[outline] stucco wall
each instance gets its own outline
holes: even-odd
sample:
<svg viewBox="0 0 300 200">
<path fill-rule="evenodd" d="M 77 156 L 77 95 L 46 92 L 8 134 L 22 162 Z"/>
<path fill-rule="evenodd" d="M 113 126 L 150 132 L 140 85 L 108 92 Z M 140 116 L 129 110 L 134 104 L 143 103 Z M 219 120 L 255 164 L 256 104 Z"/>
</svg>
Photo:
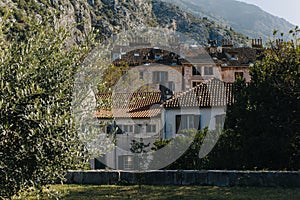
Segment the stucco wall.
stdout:
<svg viewBox="0 0 300 200">
<path fill-rule="evenodd" d="M 249 71 L 249 67 L 240 67 L 235 66 L 231 67 L 222 67 L 222 81 L 226 82 L 230 82 L 231 83 L 235 82 L 235 72 L 242 72 L 243 74 L 243 78 L 245 78 L 246 82 L 250 82 L 251 78 Z"/>
<path fill-rule="evenodd" d="M 176 127 L 176 115 L 182 115 L 186 114 L 195 115 L 200 115 L 201 117 L 201 129 L 207 127 L 211 130 L 214 130 L 216 125 L 215 124 L 216 121 L 215 118 L 216 115 L 224 114 L 225 112 L 225 108 L 219 107 L 215 107 L 213 108 L 200 108 L 202 109 L 196 108 L 192 108 L 172 109 L 166 109 L 165 112 L 165 122 L 166 120 L 165 135 L 164 133 L 165 138 L 171 138 L 175 137 Z"/>
</svg>

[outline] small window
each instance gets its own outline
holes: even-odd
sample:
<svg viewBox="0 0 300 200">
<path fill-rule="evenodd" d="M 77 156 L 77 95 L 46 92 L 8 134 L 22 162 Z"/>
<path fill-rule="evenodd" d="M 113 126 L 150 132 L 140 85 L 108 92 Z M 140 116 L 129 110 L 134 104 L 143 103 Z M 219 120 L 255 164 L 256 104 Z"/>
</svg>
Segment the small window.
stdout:
<svg viewBox="0 0 300 200">
<path fill-rule="evenodd" d="M 243 72 L 235 72 L 235 80 L 238 79 L 243 79 Z"/>
<path fill-rule="evenodd" d="M 204 67 L 204 74 L 207 75 L 213 75 L 213 67 Z"/>
<path fill-rule="evenodd" d="M 123 166 L 124 170 L 132 170 L 133 168 L 133 159 L 134 161 L 133 156 L 127 155 L 129 156 L 124 156 L 123 159 L 124 164 L 123 162 L 124 165 Z"/>
<path fill-rule="evenodd" d="M 155 124 L 151 125 L 147 124 L 146 127 L 146 132 L 149 133 L 156 133 L 156 125 Z"/>
<path fill-rule="evenodd" d="M 133 125 L 119 125 L 119 127 L 122 131 L 122 133 L 133 133 Z"/>
<path fill-rule="evenodd" d="M 168 80 L 168 72 L 164 71 L 154 71 L 153 74 L 153 81 L 154 83 L 158 83 L 167 82 Z"/>
<path fill-rule="evenodd" d="M 193 66 L 192 69 L 192 75 L 201 75 L 201 69 L 202 68 L 198 67 Z"/>
<path fill-rule="evenodd" d="M 199 130 L 201 129 L 201 119 L 200 115 L 176 115 L 176 133 L 178 133 L 182 130 L 196 129 Z"/>
<path fill-rule="evenodd" d="M 121 59 L 121 54 L 117 53 L 114 53 L 113 56 L 113 60 L 120 59 Z"/>
<path fill-rule="evenodd" d="M 144 72 L 140 71 L 139 74 L 139 79 L 142 80 L 144 79 Z"/>
<path fill-rule="evenodd" d="M 155 60 L 161 60 L 162 59 L 161 55 L 157 55 L 159 54 L 155 55 Z"/>
<path fill-rule="evenodd" d="M 223 128 L 225 120 L 225 116 L 227 115 L 223 114 L 225 115 L 219 115 L 215 116 L 216 124 L 216 128 Z"/>
<path fill-rule="evenodd" d="M 134 126 L 134 133 L 138 134 L 141 133 L 142 133 L 142 124 L 137 124 L 135 125 Z"/>
</svg>

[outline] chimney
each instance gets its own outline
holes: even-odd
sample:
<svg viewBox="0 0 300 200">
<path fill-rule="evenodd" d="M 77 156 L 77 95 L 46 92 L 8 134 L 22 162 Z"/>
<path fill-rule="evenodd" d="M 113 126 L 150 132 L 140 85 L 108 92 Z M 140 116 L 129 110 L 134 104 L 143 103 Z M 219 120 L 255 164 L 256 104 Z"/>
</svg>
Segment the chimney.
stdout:
<svg viewBox="0 0 300 200">
<path fill-rule="evenodd" d="M 263 48 L 263 42 L 261 38 L 259 39 L 252 39 L 252 48 Z"/>
<path fill-rule="evenodd" d="M 233 47 L 233 43 L 232 40 L 228 39 L 222 39 L 222 47 Z"/>
</svg>

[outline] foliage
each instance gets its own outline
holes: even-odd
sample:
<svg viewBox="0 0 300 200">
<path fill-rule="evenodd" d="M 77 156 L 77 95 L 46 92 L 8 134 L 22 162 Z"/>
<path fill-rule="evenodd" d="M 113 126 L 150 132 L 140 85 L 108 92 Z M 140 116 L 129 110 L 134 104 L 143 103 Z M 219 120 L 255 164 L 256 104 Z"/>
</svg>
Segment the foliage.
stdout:
<svg viewBox="0 0 300 200">
<path fill-rule="evenodd" d="M 206 135 L 208 134 L 208 130 L 206 127 L 204 130 L 200 131 L 194 129 L 188 130 L 183 131 L 181 136 L 177 136 L 176 140 L 177 142 L 173 144 L 171 148 L 169 153 L 172 153 L 174 151 L 181 151 L 182 147 L 182 146 L 186 146 L 186 142 L 190 142 L 190 137 L 183 136 L 186 135 L 194 135 L 193 141 L 189 147 L 175 162 L 164 168 L 166 170 L 199 170 L 204 168 L 207 161 L 206 159 L 200 159 L 199 156 L 199 152 L 205 136 Z M 156 151 L 162 148 L 167 148 L 166 145 L 173 141 L 168 139 L 166 140 L 155 141 L 154 145 L 155 146 L 151 149 Z M 163 155 L 158 155 L 161 156 Z M 155 157 L 154 160 L 155 162 Z"/>
<path fill-rule="evenodd" d="M 252 79 L 248 87 L 241 81 L 236 83 L 235 104 L 228 109 L 226 125 L 228 130 L 223 135 L 210 157 L 215 160 L 214 166 L 218 168 L 224 168 L 269 169 L 281 169 L 298 170 L 300 165 L 300 136 L 299 129 L 300 121 L 298 112 L 300 107 L 300 48 L 297 35 L 299 29 L 297 28 L 290 33 L 294 33 L 294 41 L 284 42 L 277 40 L 270 43 L 270 47 L 264 53 L 265 57 L 262 61 L 258 62 L 250 69 Z M 227 161 L 226 165 L 222 162 Z"/>
<path fill-rule="evenodd" d="M 129 145 L 131 145 L 130 150 L 132 153 L 141 154 L 146 153 L 148 152 L 146 148 L 148 148 L 150 145 L 150 143 L 146 144 L 144 143 L 142 138 L 141 137 L 139 142 L 135 140 L 132 140 L 131 144 Z"/>
<path fill-rule="evenodd" d="M 128 64 L 121 64 L 120 66 L 116 66 L 112 64 L 109 66 L 108 66 L 104 73 L 104 74 L 101 81 L 98 85 L 98 91 L 101 93 L 107 93 L 112 92 L 113 88 L 117 83 L 120 79 L 126 72 L 129 68 Z"/>
<path fill-rule="evenodd" d="M 55 30 L 51 27 L 35 22 L 31 22 L 28 30 L 20 35 L 17 34 L 8 41 L 5 35 L 13 24 L 9 21 L 3 19 L 0 25 L 0 43 L 1 47 L 0 74 L 1 79 L 0 86 L 0 184 L 0 196 L 5 197 L 10 197 L 16 194 L 21 190 L 25 190 L 30 187 L 39 188 L 44 185 L 62 179 L 65 171 L 73 167 L 79 163 L 82 146 L 78 141 L 71 114 L 70 106 L 74 73 L 84 54 L 89 49 L 85 48 L 73 47 L 66 45 L 65 41 L 69 35 L 62 29 Z"/>
<path fill-rule="evenodd" d="M 143 170 L 146 168 L 147 162 L 145 159 L 146 153 L 148 153 L 150 148 L 150 143 L 145 144 L 142 137 L 141 137 L 139 141 L 133 139 L 131 143 L 130 144 L 130 151 L 135 154 L 134 155 L 135 164 L 134 168 L 139 170 Z M 139 186 L 141 187 L 142 181 L 142 175 L 141 177 L 139 173 L 137 177 Z"/>
<path fill-rule="evenodd" d="M 265 52 L 265 59 L 261 62 L 257 63 L 251 70 L 251 74 L 252 80 L 248 88 L 249 94 L 249 101 L 247 110 L 249 122 L 245 123 L 244 136 L 244 143 L 245 153 L 248 158 L 247 165 L 250 167 L 281 169 L 285 168 L 292 169 L 299 169 L 300 154 L 299 153 L 300 146 L 299 117 L 298 113 L 300 106 L 299 102 L 300 98 L 300 47 L 292 42 L 284 42 L 277 44 L 272 44 L 271 48 Z"/>
</svg>

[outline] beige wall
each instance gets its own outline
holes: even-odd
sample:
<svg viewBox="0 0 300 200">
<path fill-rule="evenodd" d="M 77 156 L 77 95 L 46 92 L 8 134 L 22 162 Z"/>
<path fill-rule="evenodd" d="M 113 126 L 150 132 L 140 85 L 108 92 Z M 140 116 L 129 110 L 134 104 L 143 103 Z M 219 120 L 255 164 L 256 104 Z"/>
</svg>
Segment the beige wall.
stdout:
<svg viewBox="0 0 300 200">
<path fill-rule="evenodd" d="M 249 71 L 249 67 L 239 67 L 233 66 L 235 67 L 221 67 L 222 71 L 222 80 L 225 82 L 229 82 L 231 83 L 235 81 L 235 72 L 243 72 L 243 76 L 246 80 L 246 82 L 250 82 L 251 79 Z"/>
</svg>

